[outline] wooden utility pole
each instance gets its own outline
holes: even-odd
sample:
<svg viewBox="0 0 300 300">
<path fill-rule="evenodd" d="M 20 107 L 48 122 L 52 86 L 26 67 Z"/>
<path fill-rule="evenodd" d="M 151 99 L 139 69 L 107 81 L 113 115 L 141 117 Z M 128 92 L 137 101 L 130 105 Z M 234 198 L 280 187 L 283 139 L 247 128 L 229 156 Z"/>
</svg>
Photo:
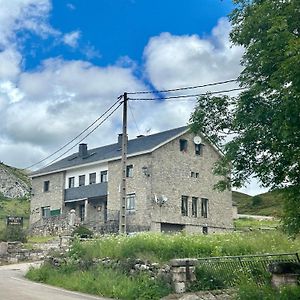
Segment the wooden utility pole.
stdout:
<svg viewBox="0 0 300 300">
<path fill-rule="evenodd" d="M 126 91 L 123 96 L 123 121 L 122 142 L 122 151 L 121 166 L 122 174 L 120 190 L 120 206 L 119 227 L 119 234 L 126 234 L 126 202 L 127 198 L 126 187 L 126 180 L 127 158 L 127 141 L 128 143 L 127 134 L 127 105 L 128 97 Z"/>
</svg>

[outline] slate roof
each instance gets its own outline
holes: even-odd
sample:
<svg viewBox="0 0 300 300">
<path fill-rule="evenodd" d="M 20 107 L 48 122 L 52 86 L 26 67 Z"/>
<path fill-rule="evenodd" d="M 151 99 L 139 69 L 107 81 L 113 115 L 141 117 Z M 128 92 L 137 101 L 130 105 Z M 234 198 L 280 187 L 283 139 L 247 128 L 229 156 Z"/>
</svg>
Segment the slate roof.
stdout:
<svg viewBox="0 0 300 300">
<path fill-rule="evenodd" d="M 93 163 L 99 161 L 107 161 L 117 159 L 119 159 L 121 155 L 120 147 L 117 142 L 114 144 L 108 145 L 88 150 L 88 155 L 85 157 L 79 157 L 78 152 L 74 153 L 69 156 L 54 163 L 46 167 L 31 173 L 31 177 L 35 177 L 43 174 L 52 173 L 56 171 L 60 171 L 68 169 L 74 167 L 87 164 Z M 137 138 L 132 140 L 128 140 L 128 156 L 133 156 L 136 154 L 151 152 L 155 148 L 180 135 L 184 133 L 188 130 L 187 126 L 177 128 L 155 134 Z"/>
</svg>

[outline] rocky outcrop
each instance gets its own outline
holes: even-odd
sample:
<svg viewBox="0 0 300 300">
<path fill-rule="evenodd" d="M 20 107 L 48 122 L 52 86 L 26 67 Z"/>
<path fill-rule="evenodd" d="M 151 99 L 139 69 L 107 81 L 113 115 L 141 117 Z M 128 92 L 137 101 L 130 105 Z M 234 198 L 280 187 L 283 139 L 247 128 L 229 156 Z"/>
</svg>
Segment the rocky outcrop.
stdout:
<svg viewBox="0 0 300 300">
<path fill-rule="evenodd" d="M 18 198 L 23 197 L 28 194 L 29 194 L 30 190 L 30 187 L 29 180 L 26 175 L 26 174 L 19 170 L 8 166 L 2 163 L 0 163 L 0 192 L 4 197 L 9 198 Z"/>
</svg>

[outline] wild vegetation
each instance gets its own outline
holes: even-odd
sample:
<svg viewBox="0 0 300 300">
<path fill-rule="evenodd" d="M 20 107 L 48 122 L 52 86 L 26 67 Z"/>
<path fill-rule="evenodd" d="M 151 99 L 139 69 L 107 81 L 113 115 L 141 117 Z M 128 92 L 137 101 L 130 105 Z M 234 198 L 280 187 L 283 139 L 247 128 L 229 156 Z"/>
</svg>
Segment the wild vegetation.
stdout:
<svg viewBox="0 0 300 300">
<path fill-rule="evenodd" d="M 109 235 L 85 242 L 75 239 L 70 250 L 64 259 L 64 263 L 59 267 L 47 264 L 38 269 L 31 269 L 26 276 L 30 279 L 55 285 L 74 290 L 122 299 L 159 299 L 170 292 L 170 287 L 162 278 L 155 280 L 142 272 L 137 274 L 131 274 L 125 266 L 130 261 L 137 258 L 147 261 L 158 262 L 161 266 L 173 258 L 194 257 L 206 257 L 230 255 L 262 254 L 269 253 L 297 252 L 300 248 L 300 239 L 291 240 L 277 229 L 269 232 L 255 231 L 255 232 L 206 235 L 190 235 L 180 234 L 170 235 L 150 233 L 143 233 L 128 237 Z M 122 268 L 104 268 L 92 262 L 108 257 L 121 263 Z"/>
</svg>

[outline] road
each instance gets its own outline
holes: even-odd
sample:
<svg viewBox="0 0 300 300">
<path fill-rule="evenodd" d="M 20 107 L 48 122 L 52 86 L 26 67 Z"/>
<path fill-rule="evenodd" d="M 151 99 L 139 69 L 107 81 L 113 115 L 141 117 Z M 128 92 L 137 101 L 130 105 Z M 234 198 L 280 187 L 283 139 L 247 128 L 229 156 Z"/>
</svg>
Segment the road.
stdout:
<svg viewBox="0 0 300 300">
<path fill-rule="evenodd" d="M 97 297 L 84 294 L 76 292 L 68 291 L 63 289 L 50 286 L 43 284 L 32 282 L 24 278 L 24 275 L 30 266 L 31 265 L 36 265 L 39 263 L 26 263 L 22 264 L 18 264 L 2 266 L 0 268 L 0 300 L 79 300 L 110 300 L 107 298 Z"/>
</svg>

